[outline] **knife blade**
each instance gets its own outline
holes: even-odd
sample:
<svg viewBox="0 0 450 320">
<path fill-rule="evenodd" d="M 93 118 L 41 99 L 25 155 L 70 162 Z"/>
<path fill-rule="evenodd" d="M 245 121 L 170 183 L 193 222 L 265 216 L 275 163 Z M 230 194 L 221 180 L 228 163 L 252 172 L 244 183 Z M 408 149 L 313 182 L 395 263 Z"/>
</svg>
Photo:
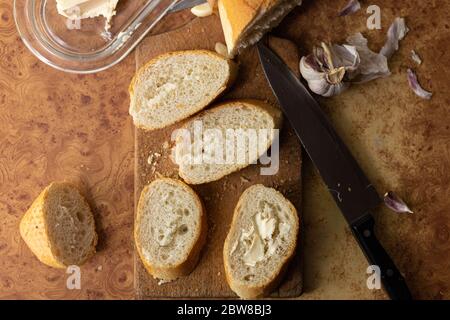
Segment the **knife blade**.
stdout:
<svg viewBox="0 0 450 320">
<path fill-rule="evenodd" d="M 320 106 L 294 73 L 289 68 L 264 42 L 260 41 L 257 46 L 260 61 L 265 75 L 286 117 L 289 121 L 307 153 L 316 167 L 342 213 L 350 226 L 352 231 L 370 263 L 379 267 L 381 281 L 391 299 L 407 300 L 411 299 L 411 295 L 403 277 L 374 234 L 374 220 L 370 212 L 374 207 L 381 203 L 379 195 L 329 121 Z"/>
<path fill-rule="evenodd" d="M 207 2 L 207 0 L 179 0 L 169 11 L 170 13 L 174 13 L 185 9 L 191 8 L 193 7 Z"/>
</svg>

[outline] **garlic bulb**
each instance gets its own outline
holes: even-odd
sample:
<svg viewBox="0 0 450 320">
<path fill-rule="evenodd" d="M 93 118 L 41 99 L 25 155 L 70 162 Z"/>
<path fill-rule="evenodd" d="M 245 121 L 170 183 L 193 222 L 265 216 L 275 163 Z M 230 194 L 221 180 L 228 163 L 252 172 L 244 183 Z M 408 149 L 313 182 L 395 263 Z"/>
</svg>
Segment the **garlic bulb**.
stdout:
<svg viewBox="0 0 450 320">
<path fill-rule="evenodd" d="M 329 45 L 322 43 L 321 47 L 316 47 L 311 55 L 302 57 L 300 64 L 300 71 L 303 77 L 308 83 L 309 88 L 315 93 L 326 97 L 330 97 L 338 94 L 345 90 L 352 83 L 364 83 L 372 80 L 389 76 L 391 74 L 388 64 L 388 60 L 399 47 L 399 41 L 404 38 L 409 29 L 407 27 L 403 18 L 396 18 L 394 22 L 389 29 L 386 43 L 379 53 L 373 52 L 368 46 L 368 41 L 361 33 L 357 33 L 347 38 L 345 45 Z M 420 96 L 426 99 L 431 98 L 431 93 L 421 90 L 420 86 L 414 76 L 412 72 L 408 71 L 408 79 L 413 90 Z M 349 5 L 353 5 L 357 8 L 357 1 L 351 1 Z M 419 63 L 420 59 L 419 57 L 412 58 Z"/>
<path fill-rule="evenodd" d="M 313 54 L 301 58 L 300 65 L 300 71 L 303 77 L 308 83 L 309 88 L 315 93 L 325 97 L 330 97 L 339 94 L 348 88 L 349 84 L 344 81 L 345 76 L 351 77 L 351 74 L 357 69 L 360 62 L 359 55 L 354 47 L 345 45 L 342 46 L 336 45 L 329 46 L 323 42 L 320 47 L 315 47 Z"/>
</svg>

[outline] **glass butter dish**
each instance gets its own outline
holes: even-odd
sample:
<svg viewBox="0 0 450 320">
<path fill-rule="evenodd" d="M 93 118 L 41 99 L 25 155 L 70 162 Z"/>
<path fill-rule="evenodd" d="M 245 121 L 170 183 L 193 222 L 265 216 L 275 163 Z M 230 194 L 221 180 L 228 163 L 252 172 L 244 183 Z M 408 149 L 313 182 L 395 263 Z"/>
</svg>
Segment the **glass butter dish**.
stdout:
<svg viewBox="0 0 450 320">
<path fill-rule="evenodd" d="M 102 71 L 116 64 L 126 57 L 138 44 L 144 37 L 152 31 L 160 20 L 177 4 L 180 0 L 119 0 L 116 9 L 116 15 L 112 17 L 109 28 L 105 28 L 105 20 L 103 16 L 78 20 L 72 20 L 58 13 L 56 0 L 14 0 L 14 15 L 18 31 L 25 44 L 40 60 L 53 67 L 63 71 L 77 73 L 90 73 Z"/>
</svg>

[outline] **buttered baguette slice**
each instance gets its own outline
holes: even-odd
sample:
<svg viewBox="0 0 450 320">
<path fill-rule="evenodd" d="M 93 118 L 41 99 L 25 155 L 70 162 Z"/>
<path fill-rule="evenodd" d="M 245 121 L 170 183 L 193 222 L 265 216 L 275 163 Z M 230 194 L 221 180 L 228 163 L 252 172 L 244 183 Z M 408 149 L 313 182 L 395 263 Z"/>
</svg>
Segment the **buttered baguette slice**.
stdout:
<svg viewBox="0 0 450 320">
<path fill-rule="evenodd" d="M 53 183 L 45 188 L 22 218 L 20 224 L 20 232 L 21 236 L 31 250 L 41 262 L 49 266 L 57 268 L 64 268 L 71 265 L 81 265 L 90 257 L 95 253 L 95 247 L 97 243 L 97 235 L 95 231 L 95 224 L 93 215 L 88 204 L 76 187 L 68 183 Z"/>
<path fill-rule="evenodd" d="M 218 180 L 223 177 L 257 162 L 261 155 L 267 151 L 277 136 L 277 129 L 281 129 L 282 119 L 282 113 L 278 108 L 259 100 L 237 100 L 221 104 L 206 111 L 190 120 L 182 129 L 176 139 L 175 154 L 175 162 L 179 167 L 179 174 L 188 184 L 202 184 Z M 198 131 L 201 126 L 203 137 L 199 139 Z"/>
<path fill-rule="evenodd" d="M 148 272 L 155 278 L 168 281 L 187 275 L 192 272 L 198 261 L 201 250 L 206 240 L 207 230 L 206 216 L 200 199 L 192 189 L 181 181 L 165 178 L 154 181 L 143 189 L 138 204 L 134 235 L 137 252 Z"/>
<path fill-rule="evenodd" d="M 299 221 L 296 209 L 283 195 L 274 189 L 258 184 L 247 189 L 242 195 L 235 209 L 231 227 L 226 239 L 223 252 L 226 277 L 231 289 L 242 298 L 249 299 L 264 297 L 273 291 L 279 283 L 289 262 L 295 251 L 299 228 Z"/>
<path fill-rule="evenodd" d="M 150 130 L 162 128 L 187 118 L 206 107 L 232 84 L 237 74 L 237 65 L 233 62 L 214 52 L 205 50 L 190 50 L 169 53 L 158 56 L 149 62 L 137 72 L 130 85 L 130 113 L 137 127 Z"/>
</svg>

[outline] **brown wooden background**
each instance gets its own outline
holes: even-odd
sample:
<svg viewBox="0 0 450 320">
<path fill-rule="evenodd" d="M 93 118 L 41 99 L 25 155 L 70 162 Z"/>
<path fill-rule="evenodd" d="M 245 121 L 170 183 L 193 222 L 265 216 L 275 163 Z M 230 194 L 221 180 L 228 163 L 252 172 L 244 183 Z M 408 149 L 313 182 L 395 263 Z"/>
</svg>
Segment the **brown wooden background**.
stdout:
<svg viewBox="0 0 450 320">
<path fill-rule="evenodd" d="M 16 31 L 12 11 L 12 1 L 0 0 L 0 9 L 0 298 L 90 298 L 133 298 L 133 272 L 131 235 L 133 218 L 133 181 L 134 151 L 133 127 L 128 114 L 128 95 L 127 88 L 135 68 L 133 54 L 117 67 L 95 75 L 78 75 L 66 74 L 51 68 L 38 61 L 24 46 Z M 95 214 L 99 235 L 98 255 L 82 268 L 82 291 L 66 291 L 66 275 L 64 270 L 56 270 L 41 264 L 33 256 L 19 236 L 18 227 L 19 219 L 37 195 L 51 180 L 73 180 L 83 187 Z"/>
<path fill-rule="evenodd" d="M 46 298 L 117 299 L 133 298 L 133 276 L 132 245 L 134 141 L 132 124 L 128 114 L 128 100 L 127 87 L 135 69 L 133 54 L 112 69 L 98 74 L 81 76 L 62 73 L 44 65 L 29 53 L 20 40 L 14 26 L 11 0 L 0 0 L 0 298 Z M 320 100 L 336 127 L 381 193 L 388 189 L 398 191 L 417 212 L 409 216 L 396 215 L 382 208 L 376 212 L 380 238 L 404 272 L 415 298 L 450 299 L 450 130 L 449 69 L 450 29 L 448 19 L 450 4 L 446 0 L 417 1 L 373 0 L 369 4 L 378 4 L 382 10 L 382 30 L 367 31 L 365 27 L 367 1 L 362 1 L 364 9 L 353 16 L 337 18 L 336 13 L 347 1 L 305 0 L 305 4 L 290 15 L 275 34 L 294 40 L 303 54 L 321 40 L 343 41 L 345 36 L 360 30 L 368 37 L 374 50 L 380 48 L 388 26 L 395 16 L 406 16 L 410 32 L 391 62 L 392 77 L 353 88 L 337 98 Z M 99 252 L 82 270 L 82 291 L 66 291 L 64 271 L 48 268 L 36 260 L 19 237 L 18 223 L 21 216 L 45 185 L 52 180 L 72 179 L 83 187 L 95 212 L 100 237 Z M 381 292 L 370 292 L 364 287 L 366 262 L 332 200 L 309 161 L 305 161 L 303 206 L 305 226 L 305 298 L 385 298 Z M 412 94 L 407 87 L 405 73 L 407 66 L 416 68 L 423 86 L 435 92 L 432 101 L 424 101 Z M 423 66 L 416 67 L 409 57 L 411 49 L 417 50 L 424 60 Z"/>
</svg>

